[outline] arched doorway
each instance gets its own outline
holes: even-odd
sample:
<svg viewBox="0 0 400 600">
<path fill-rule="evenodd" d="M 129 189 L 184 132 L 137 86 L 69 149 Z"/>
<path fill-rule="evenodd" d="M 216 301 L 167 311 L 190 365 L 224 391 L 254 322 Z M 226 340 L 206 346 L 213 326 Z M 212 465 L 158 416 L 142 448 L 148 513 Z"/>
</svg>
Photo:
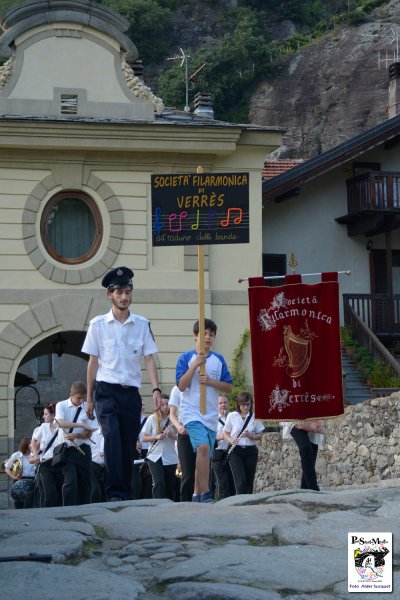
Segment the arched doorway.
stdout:
<svg viewBox="0 0 400 600">
<path fill-rule="evenodd" d="M 39 423 L 35 414 L 35 406 L 39 402 L 43 407 L 50 403 L 65 399 L 69 396 L 70 386 L 73 381 L 80 380 L 86 381 L 86 374 L 87 356 L 80 352 L 86 332 L 69 330 L 55 333 L 41 340 L 28 351 L 18 366 L 14 382 L 15 389 L 14 402 L 14 447 L 18 446 L 19 440 L 23 437 L 30 437 L 34 429 Z"/>
</svg>

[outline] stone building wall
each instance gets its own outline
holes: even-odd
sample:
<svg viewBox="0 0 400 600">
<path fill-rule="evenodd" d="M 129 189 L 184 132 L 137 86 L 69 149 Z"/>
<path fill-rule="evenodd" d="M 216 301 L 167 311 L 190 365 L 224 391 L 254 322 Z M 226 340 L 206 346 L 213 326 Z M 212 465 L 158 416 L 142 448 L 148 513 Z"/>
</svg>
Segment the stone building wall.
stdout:
<svg viewBox="0 0 400 600">
<path fill-rule="evenodd" d="M 344 416 L 326 421 L 325 445 L 320 449 L 316 466 L 320 488 L 332 488 L 342 485 L 355 485 L 376 482 L 380 480 L 400 477 L 400 393 L 397 392 L 388 397 L 369 400 L 361 404 L 346 407 Z M 300 458 L 295 442 L 291 440 L 282 440 L 281 433 L 265 433 L 261 441 L 259 460 L 254 491 L 259 492 L 269 490 L 299 488 L 301 479 Z"/>
</svg>

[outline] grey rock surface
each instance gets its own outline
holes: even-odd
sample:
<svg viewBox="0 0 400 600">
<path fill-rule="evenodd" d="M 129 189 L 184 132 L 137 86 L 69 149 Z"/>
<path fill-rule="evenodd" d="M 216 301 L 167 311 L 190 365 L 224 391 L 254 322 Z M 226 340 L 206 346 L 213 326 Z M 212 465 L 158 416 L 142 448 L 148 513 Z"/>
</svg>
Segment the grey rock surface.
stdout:
<svg viewBox="0 0 400 600">
<path fill-rule="evenodd" d="M 288 490 L 233 497 L 213 504 L 181 503 L 153 500 L 120 502 L 61 508 L 0 511 L 0 570 L 2 597 L 12 600 L 35 596 L 34 590 L 40 590 L 40 600 L 118 600 L 171 600 L 342 600 L 348 598 L 347 583 L 348 570 L 347 535 L 349 531 L 389 531 L 393 533 L 393 581 L 395 598 L 400 585 L 400 556 L 396 542 L 400 537 L 400 480 L 387 480 L 378 484 L 316 492 Z M 52 563 L 26 560 L 28 553 L 52 554 Z M 373 600 L 377 593 L 358 593 L 356 600 Z"/>
</svg>

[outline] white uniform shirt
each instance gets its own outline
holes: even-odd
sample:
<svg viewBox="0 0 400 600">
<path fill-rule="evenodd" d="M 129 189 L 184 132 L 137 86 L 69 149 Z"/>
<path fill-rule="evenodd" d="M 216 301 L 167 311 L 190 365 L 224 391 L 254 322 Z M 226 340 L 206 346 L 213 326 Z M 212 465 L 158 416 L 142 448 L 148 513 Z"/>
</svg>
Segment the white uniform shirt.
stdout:
<svg viewBox="0 0 400 600">
<path fill-rule="evenodd" d="M 247 417 L 243 418 L 239 412 L 235 411 L 229 413 L 227 417 L 225 426 L 224 431 L 228 432 L 234 440 L 240 433 L 246 421 Z M 245 430 L 251 433 L 258 433 L 262 432 L 265 428 L 263 424 L 259 421 L 254 419 L 254 413 L 253 413 Z M 252 446 L 256 444 L 255 440 L 250 439 L 242 436 L 239 440 L 238 445 L 243 446 Z"/>
<path fill-rule="evenodd" d="M 164 438 L 166 439 L 155 442 L 157 444 L 152 451 L 148 454 L 147 458 L 153 462 L 155 462 L 161 457 L 163 465 L 174 465 L 178 463 L 178 458 L 175 447 L 175 440 L 169 437 Z M 153 413 L 147 420 L 143 428 L 143 433 L 150 436 L 154 436 L 159 434 L 157 427 L 157 422 L 156 417 Z M 161 422 L 161 431 L 164 428 L 168 418 L 163 418 Z"/>
<path fill-rule="evenodd" d="M 177 418 L 179 422 L 179 408 L 182 397 L 182 393 L 176 385 L 172 388 L 170 395 L 168 404 L 177 408 L 178 409 L 177 414 Z M 175 444 L 175 449 L 178 453 L 177 449 L 178 443 L 176 439 Z"/>
<path fill-rule="evenodd" d="M 181 423 L 185 426 L 188 422 L 195 421 L 200 422 L 214 432 L 217 430 L 218 415 L 218 400 L 220 393 L 218 389 L 210 386 L 206 386 L 206 414 L 200 412 L 200 390 L 199 367 L 194 374 L 190 384 L 182 393 L 179 411 Z M 205 371 L 208 376 L 216 380 L 233 383 L 227 366 L 223 356 L 212 351 L 207 356 L 205 366 Z M 178 360 L 176 371 L 176 380 L 177 386 L 182 376 L 186 373 L 192 362 L 196 359 L 197 353 L 195 349 L 182 354 Z"/>
<path fill-rule="evenodd" d="M 5 464 L 5 468 L 11 469 L 15 460 L 15 459 L 19 458 L 22 462 L 23 468 L 22 473 L 22 477 L 35 477 L 35 465 L 30 463 L 28 457 L 24 456 L 20 451 L 15 451 L 10 457 Z"/>
<path fill-rule="evenodd" d="M 60 419 L 71 422 L 74 420 L 78 407 L 73 404 L 70 398 L 67 399 L 56 404 L 56 420 Z M 97 421 L 93 421 L 88 418 L 86 414 L 86 408 L 85 403 L 82 403 L 80 412 L 78 416 L 77 423 L 79 422 L 88 424 L 92 428 L 98 427 Z M 68 446 L 74 446 L 73 441 L 66 440 L 65 433 L 61 428 L 60 433 L 60 437 L 61 441 L 58 443 L 66 442 Z M 88 444 L 93 445 L 86 439 L 75 439 L 74 441 L 76 445 Z M 84 433 L 86 429 L 79 427 L 73 429 L 72 433 L 76 434 L 79 433 Z M 66 428 L 67 433 L 70 428 Z"/>
<path fill-rule="evenodd" d="M 141 387 L 141 358 L 158 352 L 150 327 L 150 322 L 144 317 L 131 313 L 126 321 L 122 324 L 115 319 L 111 309 L 107 314 L 98 316 L 91 320 L 87 334 L 81 351 L 98 358 L 99 366 L 97 371 L 96 380 L 105 382 L 130 386 Z"/>
<path fill-rule="evenodd" d="M 145 415 L 141 415 L 141 429 L 139 433 L 138 440 L 141 444 L 141 450 L 148 450 L 151 444 L 148 442 L 143 442 L 143 438 L 142 440 L 143 434 L 143 429 L 144 425 L 147 420 L 147 418 Z"/>
<path fill-rule="evenodd" d="M 92 461 L 100 465 L 104 465 L 104 437 L 102 432 L 100 428 L 93 432 L 90 439 L 95 443 L 91 445 Z"/>
<path fill-rule="evenodd" d="M 226 422 L 226 416 L 221 416 L 221 414 L 218 418 L 217 435 L 217 436 L 223 433 L 225 424 Z M 222 439 L 217 442 L 217 444 L 216 449 L 221 450 L 226 450 L 228 447 L 228 442 L 226 439 Z"/>
<path fill-rule="evenodd" d="M 43 423 L 33 432 L 33 439 L 39 442 L 40 456 L 40 462 L 45 462 L 48 460 L 52 459 L 53 455 L 54 447 L 63 442 L 64 438 L 62 431 L 58 429 L 58 426 L 55 422 L 55 430 L 51 432 L 50 423 Z M 55 434 L 58 433 L 54 440 L 49 449 L 45 452 L 44 452 L 48 444 Z"/>
<path fill-rule="evenodd" d="M 282 439 L 288 439 L 293 440 L 293 437 L 291 435 L 291 431 L 295 424 L 294 422 L 289 422 L 280 422 L 280 426 L 282 427 Z M 315 444 L 319 446 L 323 444 L 324 439 L 324 435 L 320 433 L 312 432 L 307 432 L 310 441 Z"/>
<path fill-rule="evenodd" d="M 170 395 L 169 400 L 168 402 L 169 406 L 173 406 L 179 409 L 182 398 L 182 393 L 176 385 L 172 388 Z"/>
</svg>

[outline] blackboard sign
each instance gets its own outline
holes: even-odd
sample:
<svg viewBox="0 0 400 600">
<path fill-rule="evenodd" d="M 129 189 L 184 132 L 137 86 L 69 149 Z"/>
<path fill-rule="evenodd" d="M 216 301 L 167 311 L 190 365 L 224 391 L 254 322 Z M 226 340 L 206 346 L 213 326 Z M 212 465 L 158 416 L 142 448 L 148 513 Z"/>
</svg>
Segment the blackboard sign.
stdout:
<svg viewBox="0 0 400 600">
<path fill-rule="evenodd" d="M 197 173 L 195 174 L 164 174 L 152 175 L 151 181 L 152 197 L 152 236 L 153 246 L 193 245 L 249 243 L 249 173 Z"/>
</svg>

